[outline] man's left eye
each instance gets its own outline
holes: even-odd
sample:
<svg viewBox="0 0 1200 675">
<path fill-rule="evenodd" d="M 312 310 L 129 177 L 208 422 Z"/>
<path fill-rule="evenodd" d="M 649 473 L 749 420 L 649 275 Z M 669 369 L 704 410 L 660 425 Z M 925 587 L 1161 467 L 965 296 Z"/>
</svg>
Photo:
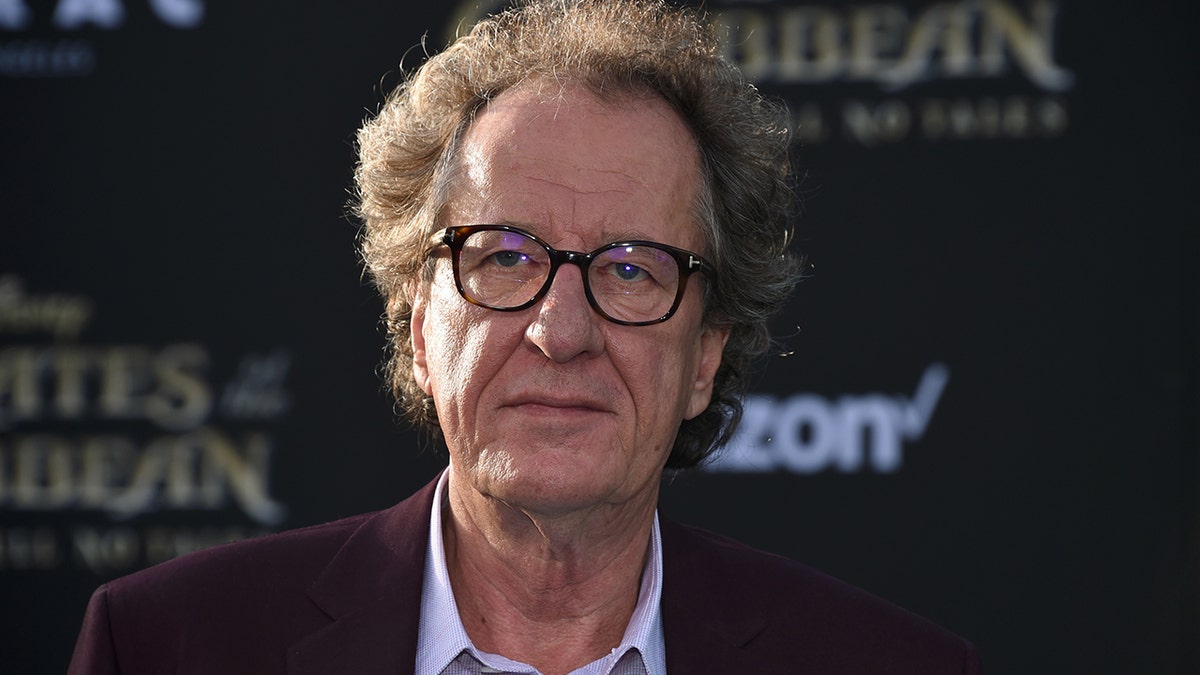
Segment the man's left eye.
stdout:
<svg viewBox="0 0 1200 675">
<path fill-rule="evenodd" d="M 493 254 L 492 259 L 499 265 L 503 267 L 513 267 L 527 260 L 526 255 L 516 251 L 501 251 Z"/>
</svg>

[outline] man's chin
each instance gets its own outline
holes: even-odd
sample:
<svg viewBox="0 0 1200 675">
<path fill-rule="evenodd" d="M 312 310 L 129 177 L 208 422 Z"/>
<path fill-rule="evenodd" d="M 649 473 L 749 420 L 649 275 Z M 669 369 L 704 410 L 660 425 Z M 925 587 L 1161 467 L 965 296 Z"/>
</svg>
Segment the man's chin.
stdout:
<svg viewBox="0 0 1200 675">
<path fill-rule="evenodd" d="M 504 471 L 478 477 L 488 495 L 513 508 L 549 516 L 584 511 L 612 501 L 617 486 L 608 484 L 612 479 L 613 471 L 597 465 L 595 458 L 574 454 L 567 456 L 550 452 L 540 452 L 523 460 L 511 458 L 504 465 Z"/>
</svg>

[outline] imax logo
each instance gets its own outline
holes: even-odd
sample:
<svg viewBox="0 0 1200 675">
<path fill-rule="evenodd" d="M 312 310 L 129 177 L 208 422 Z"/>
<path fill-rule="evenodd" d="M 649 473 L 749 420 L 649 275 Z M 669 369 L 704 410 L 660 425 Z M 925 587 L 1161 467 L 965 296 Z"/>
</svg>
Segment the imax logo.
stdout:
<svg viewBox="0 0 1200 675">
<path fill-rule="evenodd" d="M 782 470 L 799 474 L 811 474 L 831 469 L 843 473 L 863 472 L 894 473 L 902 467 L 902 443 L 916 441 L 923 436 L 949 378 L 949 368 L 942 364 L 932 364 L 925 370 L 912 398 L 874 394 L 841 397 L 835 401 L 813 394 L 801 394 L 782 400 L 760 395 L 746 397 L 742 423 L 729 445 L 705 470 L 720 473 L 764 473 Z"/>
</svg>

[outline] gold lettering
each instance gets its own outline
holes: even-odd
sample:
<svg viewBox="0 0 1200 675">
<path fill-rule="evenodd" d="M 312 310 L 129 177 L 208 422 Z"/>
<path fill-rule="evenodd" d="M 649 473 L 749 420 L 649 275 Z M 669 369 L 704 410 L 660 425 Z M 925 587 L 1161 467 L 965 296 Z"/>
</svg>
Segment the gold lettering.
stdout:
<svg viewBox="0 0 1200 675">
<path fill-rule="evenodd" d="M 181 344 L 165 348 L 153 362 L 154 374 L 160 386 L 145 402 L 145 412 L 147 416 L 165 429 L 182 430 L 194 427 L 205 419 L 212 409 L 213 395 L 207 383 L 200 373 L 208 367 L 208 355 L 201 346 L 190 344 Z"/>
<path fill-rule="evenodd" d="M 923 136 L 930 140 L 968 140 L 979 139 L 1053 137 L 1064 133 L 1068 124 L 1067 105 L 1056 96 L 1035 100 L 1019 95 L 1001 100 L 987 97 L 976 100 L 964 99 L 945 100 L 936 98 L 923 101 L 920 110 L 920 125 Z"/>
<path fill-rule="evenodd" d="M 748 78 L 760 82 L 799 83 L 827 82 L 837 80 L 872 81 L 891 91 L 933 78 L 1002 77 L 1014 63 L 1036 85 L 1056 92 L 1071 88 L 1074 76 L 1054 62 L 1054 34 L 1059 4 L 1054 0 L 1033 0 L 1028 19 L 1008 0 L 964 0 L 930 4 L 911 20 L 902 3 L 878 3 L 846 9 L 820 6 L 781 7 L 773 10 L 727 10 L 716 17 L 728 29 L 727 56 L 739 64 Z"/>
<path fill-rule="evenodd" d="M 911 127 L 911 114 L 907 106 L 903 101 L 890 99 L 874 104 L 870 104 L 855 100 L 846 100 L 842 110 L 843 127 L 849 139 L 867 146 L 872 146 L 882 142 L 892 143 L 905 139 Z"/>
<path fill-rule="evenodd" d="M 0 529 L 0 569 L 29 570 L 47 570 L 56 568 L 60 562 L 60 549 L 58 537 L 53 529 L 40 527 L 31 529 L 23 528 Z"/>
<path fill-rule="evenodd" d="M 950 125 L 953 135 L 964 138 L 994 137 L 999 127 L 998 112 L 995 108 L 994 102 L 989 106 L 987 101 L 980 101 L 978 107 L 970 100 L 959 100 L 951 104 L 949 114 Z"/>
<path fill-rule="evenodd" d="M 65 419 L 74 419 L 82 417 L 87 407 L 85 374 L 91 363 L 90 355 L 82 349 L 56 349 L 51 356 L 55 381 L 55 389 L 54 408 L 58 417 Z"/>
<path fill-rule="evenodd" d="M 963 3 L 958 5 L 945 5 L 942 10 L 944 23 L 941 32 L 941 40 L 939 46 L 941 50 L 941 72 L 950 77 L 964 77 L 973 75 L 976 68 L 976 61 L 972 28 L 975 13 L 972 6 Z M 933 60 L 931 55 L 929 60 Z"/>
<path fill-rule="evenodd" d="M 827 132 L 821 108 L 817 105 L 812 103 L 806 103 L 799 106 L 796 110 L 793 117 L 794 134 L 793 140 L 802 144 L 813 143 L 819 143 L 826 140 Z"/>
<path fill-rule="evenodd" d="M 119 487 L 128 483 L 134 468 L 137 464 L 137 450 L 130 438 L 118 436 L 92 436 L 84 438 L 81 445 L 82 455 L 82 473 L 78 491 L 79 503 L 84 508 L 105 508 L 109 501 L 119 494 Z"/>
<path fill-rule="evenodd" d="M 833 79 L 839 76 L 845 68 L 846 60 L 843 48 L 842 23 L 841 17 L 830 10 L 819 8 L 799 8 L 783 13 L 780 22 L 778 76 L 784 82 L 819 82 Z"/>
<path fill-rule="evenodd" d="M 933 67 L 933 55 L 940 42 L 954 43 L 956 39 L 948 34 L 947 28 L 951 21 L 950 15 L 954 12 L 954 6 L 947 3 L 931 5 L 919 16 L 907 38 L 903 55 L 893 67 L 877 72 L 876 77 L 881 83 L 893 89 L 901 89 L 915 82 L 927 79 Z"/>
<path fill-rule="evenodd" d="M 99 356 L 100 385 L 99 408 L 103 417 L 119 419 L 139 417 L 142 413 L 139 397 L 147 390 L 150 356 L 148 350 L 138 347 L 122 347 L 102 351 Z"/>
<path fill-rule="evenodd" d="M 164 479 L 173 437 L 162 437 L 150 442 L 142 452 L 138 460 L 129 483 L 106 502 L 105 509 L 114 517 L 121 518 L 130 517 L 149 509 L 156 497 Z"/>
<path fill-rule="evenodd" d="M 10 332 L 21 333 L 47 332 L 57 340 L 76 339 L 92 315 L 93 310 L 91 301 L 87 297 L 55 294 L 33 295 L 25 293 L 24 281 L 15 275 L 10 274 L 0 277 L 0 333 Z"/>
<path fill-rule="evenodd" d="M 271 446 L 269 439 L 264 434 L 248 434 L 244 444 L 244 455 L 239 453 L 234 445 L 228 438 L 210 431 L 206 435 L 204 462 L 204 484 L 206 495 L 224 497 L 226 485 L 243 511 L 260 523 L 277 524 L 286 516 L 286 508 L 269 497 L 268 486 Z"/>
<path fill-rule="evenodd" d="M 76 560 L 94 573 L 104 573 L 129 568 L 136 561 L 140 551 L 138 533 L 127 527 L 104 529 L 81 527 L 72 532 L 72 549 Z"/>
<path fill-rule="evenodd" d="M 42 403 L 40 374 L 45 362 L 44 353 L 30 348 L 10 348 L 0 351 L 0 429 L 8 428 L 23 420 L 35 419 L 42 413 Z"/>
<path fill-rule="evenodd" d="M 200 475 L 200 463 L 215 435 L 203 430 L 199 430 L 173 439 L 167 454 L 166 479 L 163 496 L 166 505 L 176 508 L 212 508 L 221 505 L 222 499 L 221 486 L 202 479 Z"/>
<path fill-rule="evenodd" d="M 187 434 L 160 436 L 139 449 L 132 439 L 122 436 L 88 436 L 76 439 L 47 434 L 22 435 L 0 442 L 0 506 L 25 510 L 104 509 L 114 518 L 127 518 L 158 508 L 215 510 L 233 502 L 254 520 L 266 524 L 278 524 L 285 516 L 286 506 L 272 500 L 268 491 L 272 443 L 265 433 L 249 433 L 239 442 L 213 429 L 203 427 Z"/>
<path fill-rule="evenodd" d="M 1004 126 L 1007 135 L 1016 138 L 1030 137 L 1032 127 L 1029 101 L 1022 97 L 1012 97 L 1005 103 Z"/>
<path fill-rule="evenodd" d="M 14 507 L 21 509 L 56 509 L 69 505 L 75 498 L 75 469 L 70 446 L 59 437 L 40 434 L 20 437 L 14 445 L 13 484 L 10 489 L 10 498 Z"/>
<path fill-rule="evenodd" d="M 1039 105 L 1037 118 L 1041 128 L 1042 136 L 1059 136 L 1067 131 L 1068 123 L 1068 113 L 1066 104 L 1060 99 L 1056 97 L 1049 97 L 1042 100 Z"/>
<path fill-rule="evenodd" d="M 769 30 L 770 24 L 760 12 L 745 10 L 731 10 L 723 13 L 715 17 L 715 21 L 727 31 L 726 57 L 738 64 L 743 74 L 750 80 L 765 80 L 774 75 L 774 67 Z"/>
<path fill-rule="evenodd" d="M 990 74 L 1001 74 L 1007 65 L 1006 46 L 1012 54 L 1027 77 L 1040 86 L 1051 91 L 1063 91 L 1070 88 L 1075 80 L 1073 74 L 1053 63 L 1054 31 L 1057 13 L 1057 3 L 1049 0 L 1037 0 L 1032 6 L 1030 23 L 1025 23 L 1014 9 L 1006 3 L 998 0 L 991 0 L 984 5 L 985 20 L 981 38 L 980 57 L 983 72 Z"/>
<path fill-rule="evenodd" d="M 903 8 L 892 5 L 870 5 L 853 10 L 850 22 L 850 59 L 849 74 L 854 79 L 869 79 L 877 73 L 895 66 L 895 59 L 886 56 L 898 54 L 903 46 L 908 18 Z"/>
</svg>

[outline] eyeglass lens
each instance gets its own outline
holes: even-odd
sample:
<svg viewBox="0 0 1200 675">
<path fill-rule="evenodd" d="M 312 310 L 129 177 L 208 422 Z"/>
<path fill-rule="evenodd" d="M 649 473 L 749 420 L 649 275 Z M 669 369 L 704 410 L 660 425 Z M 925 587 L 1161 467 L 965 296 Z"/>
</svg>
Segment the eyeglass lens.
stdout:
<svg viewBox="0 0 1200 675">
<path fill-rule="evenodd" d="M 462 244 L 458 264 L 459 283 L 472 301 L 497 309 L 513 309 L 530 302 L 541 293 L 551 273 L 552 263 L 549 252 L 538 242 L 518 232 L 493 230 L 472 232 Z M 585 277 L 591 296 L 601 312 L 615 319 L 634 322 L 655 320 L 667 313 L 675 302 L 679 286 L 679 266 L 673 255 L 662 249 L 645 245 L 631 245 L 607 248 L 596 254 L 587 267 Z"/>
</svg>

